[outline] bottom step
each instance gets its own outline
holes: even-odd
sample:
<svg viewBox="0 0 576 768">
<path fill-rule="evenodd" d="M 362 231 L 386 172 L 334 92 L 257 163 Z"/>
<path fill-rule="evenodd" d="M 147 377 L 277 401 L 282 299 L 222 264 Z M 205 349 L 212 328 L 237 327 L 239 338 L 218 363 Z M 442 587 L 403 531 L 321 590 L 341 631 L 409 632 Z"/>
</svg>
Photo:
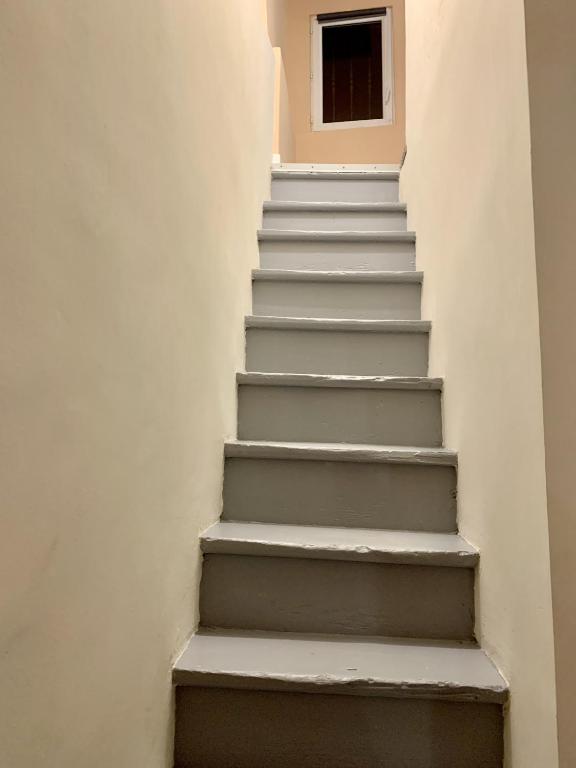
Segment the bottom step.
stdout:
<svg viewBox="0 0 576 768">
<path fill-rule="evenodd" d="M 176 666 L 174 677 L 177 686 L 175 768 L 378 768 L 501 768 L 503 756 L 503 704 L 508 696 L 505 682 L 481 649 L 451 645 L 406 643 L 370 639 L 311 638 L 297 635 L 197 635 Z"/>
</svg>

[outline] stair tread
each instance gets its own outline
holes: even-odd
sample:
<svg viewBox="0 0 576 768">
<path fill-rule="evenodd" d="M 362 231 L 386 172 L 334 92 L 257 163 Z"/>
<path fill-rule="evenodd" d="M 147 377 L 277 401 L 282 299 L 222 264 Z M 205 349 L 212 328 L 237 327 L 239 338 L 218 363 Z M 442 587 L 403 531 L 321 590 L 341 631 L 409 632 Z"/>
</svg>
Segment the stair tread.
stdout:
<svg viewBox="0 0 576 768">
<path fill-rule="evenodd" d="M 338 443 L 301 443 L 291 442 L 230 440 L 225 443 L 225 457 L 248 458 L 301 459 L 328 461 L 373 462 L 383 462 L 457 466 L 457 455 L 454 451 L 444 448 L 365 445 Z"/>
<path fill-rule="evenodd" d="M 484 652 L 477 647 L 435 642 L 421 642 L 367 638 L 326 637 L 240 632 L 233 634 L 197 634 L 192 638 L 174 668 L 174 682 L 180 685 L 307 691 L 420 698 L 435 698 L 503 703 L 507 700 L 508 688 L 506 682 Z"/>
<path fill-rule="evenodd" d="M 254 281 L 316 282 L 381 283 L 423 283 L 423 273 L 419 271 L 361 271 L 347 270 L 337 271 L 303 270 L 256 269 L 251 273 Z"/>
<path fill-rule="evenodd" d="M 349 528 L 224 521 L 219 521 L 201 535 L 202 550 L 206 553 L 237 554 L 267 556 L 281 556 L 317 559 L 331 559 L 385 563 L 430 565 L 458 567 L 474 567 L 479 557 L 477 550 L 457 534 L 452 534 Z"/>
<path fill-rule="evenodd" d="M 406 333 L 428 333 L 432 327 L 430 321 L 416 320 L 374 320 L 327 318 L 311 318 L 268 316 L 258 316 L 250 315 L 245 318 L 246 328 L 254 328 L 308 330 L 328 330 Z"/>
<path fill-rule="evenodd" d="M 335 230 L 293 230 L 263 229 L 258 231 L 258 241 L 305 241 L 309 242 L 326 241 L 369 242 L 402 242 L 413 243 L 417 240 L 415 232 L 407 231 L 385 231 Z"/>
<path fill-rule="evenodd" d="M 407 207 L 405 203 L 397 202 L 384 202 L 380 203 L 370 202 L 337 202 L 291 201 L 272 200 L 265 201 L 263 207 L 264 211 L 295 212 L 355 212 L 359 213 L 374 212 L 398 212 L 403 213 L 407 211 Z"/>
<path fill-rule="evenodd" d="M 408 390 L 442 390 L 443 380 L 439 378 L 425 377 L 367 376 L 304 374 L 255 372 L 244 373 L 237 373 L 237 381 L 239 385 L 296 387 L 367 389 Z"/>
<path fill-rule="evenodd" d="M 400 176 L 399 171 L 349 170 L 303 170 L 273 169 L 271 173 L 273 180 L 278 179 L 315 179 L 336 180 L 340 179 L 349 180 L 385 180 L 398 181 Z"/>
</svg>

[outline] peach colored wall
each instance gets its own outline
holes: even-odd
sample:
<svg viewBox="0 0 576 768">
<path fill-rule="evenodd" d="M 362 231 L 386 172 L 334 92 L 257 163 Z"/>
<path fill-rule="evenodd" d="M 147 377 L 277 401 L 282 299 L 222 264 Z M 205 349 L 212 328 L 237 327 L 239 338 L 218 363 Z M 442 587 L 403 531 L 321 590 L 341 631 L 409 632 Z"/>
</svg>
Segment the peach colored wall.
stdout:
<svg viewBox="0 0 576 768">
<path fill-rule="evenodd" d="M 311 49 L 310 18 L 319 13 L 370 8 L 380 5 L 362 0 L 287 0 L 284 23 L 283 50 L 291 109 L 294 144 L 294 162 L 303 163 L 399 163 L 405 144 L 405 75 L 404 0 L 389 0 L 383 4 L 392 8 L 394 33 L 395 113 L 394 123 L 390 126 L 324 131 L 312 131 L 310 123 L 311 111 L 311 86 L 310 75 Z"/>
<path fill-rule="evenodd" d="M 566 768 L 576 767 L 576 667 L 574 656 L 576 649 L 576 512 L 574 470 L 576 451 L 576 403 L 574 383 L 576 378 L 576 312 L 574 296 L 576 285 L 576 237 L 574 227 L 576 176 L 576 99 L 576 48 L 573 40 L 576 27 L 576 5 L 573 0 L 525 0 L 530 103 L 536 254 L 538 281 L 544 405 L 544 422 L 554 621 L 560 766 Z"/>
</svg>

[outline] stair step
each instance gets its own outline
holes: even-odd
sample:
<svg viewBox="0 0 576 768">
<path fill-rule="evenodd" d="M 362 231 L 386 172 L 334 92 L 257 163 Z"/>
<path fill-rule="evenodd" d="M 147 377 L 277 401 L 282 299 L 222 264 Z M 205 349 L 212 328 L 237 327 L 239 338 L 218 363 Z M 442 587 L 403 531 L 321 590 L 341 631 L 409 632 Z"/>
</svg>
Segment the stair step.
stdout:
<svg viewBox="0 0 576 768">
<path fill-rule="evenodd" d="M 368 232 L 356 231 L 320 231 L 264 229 L 258 231 L 258 241 L 263 242 L 306 242 L 339 243 L 343 242 L 360 244 L 365 243 L 408 243 L 412 244 L 416 242 L 416 234 L 412 231 L 372 231 Z"/>
<path fill-rule="evenodd" d="M 478 561 L 478 551 L 457 534 L 422 533 L 410 531 L 397 531 L 311 526 L 224 522 L 215 523 L 201 535 L 201 549 L 206 554 L 246 555 L 331 560 L 409 565 L 413 564 L 452 567 L 474 567 Z"/>
<path fill-rule="evenodd" d="M 374 231 L 405 231 L 407 227 L 407 218 L 406 205 L 401 203 L 348 203 L 269 201 L 263 205 L 263 229 L 319 231 L 338 230 Z"/>
<path fill-rule="evenodd" d="M 366 320 L 323 318 L 303 318 L 264 316 L 246 316 L 245 321 L 246 328 L 287 329 L 306 330 L 390 333 L 416 334 L 429 333 L 431 326 L 430 321 L 378 320 Z"/>
<path fill-rule="evenodd" d="M 332 318 L 378 320 L 383 319 L 420 320 L 422 272 L 388 272 L 285 270 L 254 270 L 253 275 L 253 296 L 254 314 L 268 316 Z"/>
<path fill-rule="evenodd" d="M 354 376 L 306 374 L 270 373 L 250 372 L 252 373 L 237 373 L 237 380 L 240 385 L 288 387 L 301 387 L 339 389 L 369 389 L 427 391 L 442 391 L 444 381 L 440 378 L 424 377 L 376 376 Z"/>
<path fill-rule="evenodd" d="M 238 375 L 238 434 L 241 440 L 277 440 L 301 442 L 332 442 L 438 446 L 442 444 L 441 393 L 442 383 L 439 379 L 419 378 L 324 376 L 315 375 L 250 373 Z"/>
<path fill-rule="evenodd" d="M 439 532 L 450 533 L 456 531 L 456 454 L 445 449 L 399 449 L 364 446 L 253 442 L 231 442 L 225 446 L 224 498 L 223 519 L 235 521 Z"/>
<path fill-rule="evenodd" d="M 201 633 L 194 636 L 175 666 L 173 679 L 177 685 L 318 693 L 340 693 L 358 696 L 416 698 L 504 704 L 508 697 L 508 685 L 484 652 L 475 646 L 462 646 L 451 643 L 406 641 L 377 638 L 343 638 L 339 637 L 311 638 L 299 635 L 260 634 L 238 632 L 233 634 Z"/>
<path fill-rule="evenodd" d="M 265 229 L 258 232 L 261 268 L 312 270 L 322 269 L 357 270 L 395 270 L 406 271 L 415 269 L 415 234 L 410 232 L 307 231 Z"/>
<path fill-rule="evenodd" d="M 386 636 L 471 641 L 474 637 L 474 569 L 472 563 L 463 561 L 450 567 L 416 556 L 413 563 L 368 561 L 355 559 L 337 559 L 302 556 L 303 542 L 291 546 L 291 557 L 284 551 L 277 554 L 204 554 L 200 593 L 200 621 L 201 627 L 319 634 Z"/>
<path fill-rule="evenodd" d="M 423 280 L 423 273 L 415 271 L 402 272 L 398 271 L 365 271 L 343 270 L 338 271 L 332 270 L 328 271 L 292 270 L 255 269 L 252 274 L 254 282 L 265 281 L 298 282 L 333 282 L 356 283 L 402 283 L 421 284 Z"/>
<path fill-rule="evenodd" d="M 330 461 L 361 463 L 383 463 L 457 467 L 457 455 L 454 451 L 444 448 L 398 447 L 363 445 L 288 443 L 269 441 L 245 441 L 237 440 L 225 442 L 225 456 L 231 458 L 247 458 L 295 460 Z"/>
<path fill-rule="evenodd" d="M 405 320 L 363 320 L 252 316 L 246 318 L 246 366 L 249 371 L 322 374 L 425 376 L 427 372 L 430 323 L 425 321 Z"/>
<path fill-rule="evenodd" d="M 365 172 L 333 171 L 308 171 L 272 170 L 272 199 L 286 201 L 327 202 L 399 202 L 399 173 L 394 171 Z"/>
<path fill-rule="evenodd" d="M 374 768 L 375 764 L 396 768 L 502 768 L 503 706 L 508 697 L 507 684 L 484 653 L 478 648 L 367 639 L 305 638 L 292 635 L 282 636 L 239 634 L 229 635 L 200 634 L 193 637 L 175 669 L 176 695 L 176 768 L 294 768 L 320 768 Z"/>
</svg>

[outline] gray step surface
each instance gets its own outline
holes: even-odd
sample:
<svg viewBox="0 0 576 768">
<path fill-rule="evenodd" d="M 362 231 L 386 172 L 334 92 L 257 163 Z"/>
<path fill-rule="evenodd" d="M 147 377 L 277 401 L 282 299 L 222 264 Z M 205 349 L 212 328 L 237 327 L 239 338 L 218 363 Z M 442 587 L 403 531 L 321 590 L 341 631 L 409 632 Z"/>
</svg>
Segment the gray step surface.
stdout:
<svg viewBox="0 0 576 768">
<path fill-rule="evenodd" d="M 508 696 L 507 683 L 484 652 L 475 646 L 461 646 L 453 643 L 400 641 L 375 638 L 310 637 L 298 635 L 267 635 L 239 632 L 234 634 L 200 633 L 192 638 L 174 667 L 174 682 L 178 685 L 205 686 L 316 693 L 321 692 L 362 696 L 400 696 L 404 698 L 430 698 L 465 702 L 506 703 Z"/>
<path fill-rule="evenodd" d="M 232 634 L 199 634 L 193 637 L 174 669 L 176 692 L 176 768 L 337 768 L 372 768 L 376 765 L 401 768 L 502 768 L 503 704 L 508 700 L 507 684 L 484 653 L 475 647 L 460 647 L 443 643 L 416 643 L 369 638 L 304 637 L 297 635 Z"/>
<path fill-rule="evenodd" d="M 204 555 L 200 593 L 200 625 L 211 628 L 345 635 L 369 635 L 471 641 L 474 637 L 474 569 L 463 561 L 459 567 L 446 567 L 426 563 L 422 565 L 308 558 L 299 558 L 296 546 L 292 557 L 228 554 L 208 554 Z"/>
<path fill-rule="evenodd" d="M 255 315 L 292 317 L 336 318 L 377 320 L 381 319 L 420 320 L 422 272 L 368 272 L 334 271 L 322 272 L 307 270 L 255 270 L 253 274 L 253 303 Z"/>
<path fill-rule="evenodd" d="M 246 319 L 246 367 L 248 371 L 360 375 L 382 375 L 425 376 L 428 368 L 428 350 L 430 323 L 423 321 L 410 321 L 386 320 L 380 321 L 329 319 L 264 317 L 251 316 Z"/>
<path fill-rule="evenodd" d="M 421 465 L 457 466 L 457 455 L 454 451 L 444 448 L 434 448 L 358 445 L 330 444 L 290 443 L 267 441 L 246 441 L 236 440 L 225 442 L 225 456 L 243 458 L 267 458 L 296 460 L 303 459 L 315 461 L 364 462 Z"/>
<path fill-rule="evenodd" d="M 406 205 L 402 203 L 327 203 L 271 201 L 263 203 L 263 229 L 323 231 L 340 230 L 371 231 L 405 231 L 407 227 Z"/>
<path fill-rule="evenodd" d="M 271 188 L 272 200 L 316 202 L 399 202 L 399 172 L 363 172 L 299 171 L 273 170 Z"/>
<path fill-rule="evenodd" d="M 260 266 L 267 269 L 289 269 L 312 270 L 322 269 L 353 270 L 399 270 L 403 271 L 415 269 L 415 236 L 413 232 L 400 232 L 290 231 L 269 230 L 259 231 Z"/>
<path fill-rule="evenodd" d="M 200 597 L 201 626 L 235 629 L 367 635 L 464 640 L 473 639 L 474 594 L 473 590 L 474 568 L 479 554 L 457 535 L 425 534 L 404 532 L 333 529 L 300 526 L 218 523 L 205 532 L 201 539 L 204 561 Z"/>
<path fill-rule="evenodd" d="M 442 446 L 441 381 L 437 379 L 418 378 L 318 376 L 305 375 L 252 373 L 238 375 L 238 435 L 241 440 L 277 440 L 301 442 L 338 442 Z"/>
<path fill-rule="evenodd" d="M 410 531 L 398 531 L 309 526 L 224 522 L 213 524 L 201 536 L 201 551 L 210 554 L 228 554 L 321 559 L 396 564 L 421 564 L 451 567 L 474 567 L 478 561 L 478 551 L 457 534 L 422 533 Z"/>
<path fill-rule="evenodd" d="M 223 520 L 271 523 L 440 532 L 456 532 L 456 454 L 444 449 L 400 449 L 365 446 L 320 445 L 259 442 L 229 442 L 225 448 L 224 497 Z"/>
</svg>

